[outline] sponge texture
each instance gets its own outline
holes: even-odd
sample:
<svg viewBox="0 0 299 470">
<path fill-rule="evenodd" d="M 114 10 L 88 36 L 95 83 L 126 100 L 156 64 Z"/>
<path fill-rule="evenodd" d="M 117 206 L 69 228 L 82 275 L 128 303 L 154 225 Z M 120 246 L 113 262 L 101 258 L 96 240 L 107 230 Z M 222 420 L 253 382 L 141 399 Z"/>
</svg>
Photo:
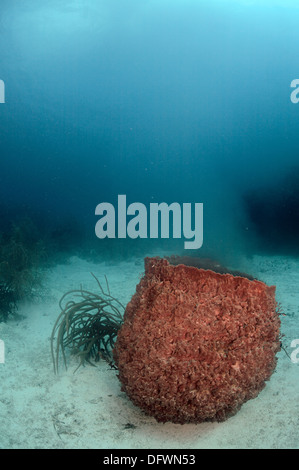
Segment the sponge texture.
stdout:
<svg viewBox="0 0 299 470">
<path fill-rule="evenodd" d="M 275 289 L 259 281 L 183 265 L 172 266 L 166 259 L 145 258 L 145 273 L 126 309 L 124 322 L 119 332 L 113 352 L 123 390 L 137 406 L 160 422 L 189 423 L 199 423 L 205 421 L 222 421 L 236 413 L 244 402 L 257 396 L 275 369 L 276 363 L 276 354 L 280 349 L 279 331 L 280 321 L 276 308 Z"/>
</svg>

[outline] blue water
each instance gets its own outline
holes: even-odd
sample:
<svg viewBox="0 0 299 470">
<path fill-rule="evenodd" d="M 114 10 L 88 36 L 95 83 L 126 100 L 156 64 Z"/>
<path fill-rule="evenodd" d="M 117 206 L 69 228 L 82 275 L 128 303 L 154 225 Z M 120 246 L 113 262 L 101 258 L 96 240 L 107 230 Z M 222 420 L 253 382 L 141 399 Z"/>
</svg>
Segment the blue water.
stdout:
<svg viewBox="0 0 299 470">
<path fill-rule="evenodd" d="M 196 0 L 65 0 L 2 0 L 0 8 L 0 78 L 5 84 L 5 104 L 0 104 L 0 210 L 2 230 L 22 214 L 29 214 L 32 219 L 53 231 L 67 220 L 72 220 L 95 245 L 101 243 L 94 235 L 96 205 L 104 201 L 116 204 L 118 194 L 126 194 L 129 203 L 200 202 L 204 204 L 204 250 L 217 253 L 264 250 L 270 245 L 275 254 L 288 249 L 297 251 L 298 219 L 298 178 L 289 186 L 289 173 L 294 174 L 298 161 L 299 106 L 291 102 L 291 81 L 299 77 L 299 62 L 297 57 L 299 9 L 295 1 Z M 282 225 L 279 221 L 284 213 L 286 219 Z M 255 207 L 250 204 L 255 195 Z M 292 230 L 292 237 L 285 237 Z"/>
<path fill-rule="evenodd" d="M 299 177 L 299 95 L 290 84 L 299 77 L 299 0 L 0 0 L 0 423 L 0 448 L 160 448 L 269 448 L 298 447 L 298 361 L 292 362 L 291 355 L 298 343 Z M 281 350 L 276 371 L 260 396 L 243 406 L 239 413 L 224 423 L 179 426 L 168 423 L 161 426 L 145 415 L 122 394 L 116 372 L 100 361 L 98 369 L 83 366 L 74 376 L 77 364 L 54 377 L 50 353 L 51 331 L 60 312 L 59 299 L 67 292 L 82 288 L 101 293 L 91 272 L 127 306 L 143 273 L 143 256 L 165 255 L 215 257 L 216 265 L 205 261 L 205 266 L 217 266 L 219 262 L 229 268 L 246 273 L 276 287 L 276 297 L 281 315 Z M 141 239 L 119 238 L 102 240 L 96 236 L 96 206 L 107 202 L 116 208 L 119 195 L 125 196 L 128 204 L 139 203 L 148 209 L 152 203 L 203 204 L 203 246 L 195 250 L 184 249 L 185 239 Z"/>
</svg>

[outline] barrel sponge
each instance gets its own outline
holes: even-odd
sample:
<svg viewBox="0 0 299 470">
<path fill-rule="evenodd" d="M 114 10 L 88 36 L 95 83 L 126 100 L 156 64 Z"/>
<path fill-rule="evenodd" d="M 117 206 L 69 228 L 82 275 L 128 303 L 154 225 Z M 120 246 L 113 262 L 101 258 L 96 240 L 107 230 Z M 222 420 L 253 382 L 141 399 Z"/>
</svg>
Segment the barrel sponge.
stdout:
<svg viewBox="0 0 299 470">
<path fill-rule="evenodd" d="M 183 265 L 172 266 L 166 259 L 145 258 L 145 273 L 125 311 L 124 321 L 118 334 L 113 353 L 123 391 L 127 393 L 133 403 L 160 422 L 187 423 L 199 423 L 205 421 L 222 421 L 235 414 L 244 402 L 257 396 L 275 369 L 276 363 L 276 354 L 280 349 L 279 331 L 280 321 L 276 308 L 275 289 L 259 281 Z"/>
</svg>

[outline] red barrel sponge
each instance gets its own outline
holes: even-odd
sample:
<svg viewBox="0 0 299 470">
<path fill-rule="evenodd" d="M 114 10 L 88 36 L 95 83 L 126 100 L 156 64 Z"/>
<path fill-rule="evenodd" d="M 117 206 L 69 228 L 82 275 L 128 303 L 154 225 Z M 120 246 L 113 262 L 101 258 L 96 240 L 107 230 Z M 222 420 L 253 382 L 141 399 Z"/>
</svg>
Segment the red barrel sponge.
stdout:
<svg viewBox="0 0 299 470">
<path fill-rule="evenodd" d="M 125 316 L 113 352 L 123 390 L 137 406 L 160 422 L 195 423 L 214 420 L 222 421 L 236 413 L 244 402 L 257 396 L 275 369 L 276 363 L 276 354 L 280 349 L 279 331 L 280 321 L 276 308 L 275 289 L 259 281 L 184 265 L 172 266 L 166 259 L 145 258 L 145 273 L 126 309 Z"/>
</svg>

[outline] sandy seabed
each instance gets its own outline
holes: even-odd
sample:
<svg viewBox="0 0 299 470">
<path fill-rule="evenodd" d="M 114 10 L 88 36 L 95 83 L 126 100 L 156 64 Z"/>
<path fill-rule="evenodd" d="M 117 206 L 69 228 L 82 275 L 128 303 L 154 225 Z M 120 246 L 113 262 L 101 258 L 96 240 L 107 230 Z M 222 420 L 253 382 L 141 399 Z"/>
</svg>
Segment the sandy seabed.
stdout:
<svg viewBox="0 0 299 470">
<path fill-rule="evenodd" d="M 104 274 L 109 280 L 111 293 L 125 304 L 130 300 L 143 273 L 143 262 L 139 259 L 117 263 L 92 263 L 73 256 L 68 263 L 59 265 L 45 273 L 44 290 L 35 302 L 22 304 L 19 308 L 20 318 L 0 324 L 0 339 L 5 343 L 5 362 L 0 364 L 0 448 L 5 449 L 166 449 L 243 448 L 299 448 L 299 364 L 293 363 L 283 349 L 279 354 L 276 371 L 258 397 L 245 403 L 236 415 L 221 423 L 210 423 L 177 425 L 172 423 L 160 424 L 135 407 L 121 390 L 116 371 L 103 362 L 94 367 L 89 366 L 81 367 L 74 373 L 77 366 L 76 358 L 70 357 L 67 372 L 61 363 L 59 374 L 54 376 L 50 348 L 50 337 L 54 323 L 59 313 L 58 301 L 67 290 L 83 287 L 93 291 L 98 290 L 91 271 L 104 283 Z M 284 347 L 291 353 L 291 340 L 299 338 L 299 260 L 291 257 L 270 257 L 256 256 L 246 261 L 246 271 L 270 285 L 276 285 L 276 298 L 285 314 L 281 316 Z"/>
</svg>

